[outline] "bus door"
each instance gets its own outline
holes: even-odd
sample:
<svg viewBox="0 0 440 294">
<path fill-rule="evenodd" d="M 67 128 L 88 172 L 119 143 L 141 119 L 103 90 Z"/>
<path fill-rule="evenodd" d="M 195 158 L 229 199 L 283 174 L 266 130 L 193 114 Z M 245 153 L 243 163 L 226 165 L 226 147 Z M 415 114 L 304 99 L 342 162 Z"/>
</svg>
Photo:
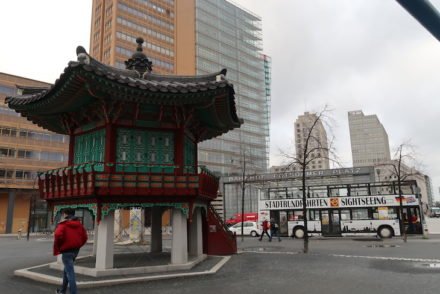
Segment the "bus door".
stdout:
<svg viewBox="0 0 440 294">
<path fill-rule="evenodd" d="M 270 217 L 272 220 L 272 217 L 279 226 L 279 231 L 277 232 L 281 235 L 279 236 L 288 236 L 288 231 L 287 212 L 285 211 L 277 211 L 275 210 L 270 212 Z"/>
<path fill-rule="evenodd" d="M 341 232 L 340 225 L 340 219 L 339 210 L 335 209 L 330 209 L 328 210 L 321 210 L 321 223 L 322 235 L 325 236 L 340 236 Z"/>
<path fill-rule="evenodd" d="M 405 207 L 403 208 L 404 218 L 406 218 L 405 225 L 407 230 L 407 234 L 419 234 L 423 233 L 422 224 L 421 226 L 420 217 L 420 211 L 418 207 Z"/>
<path fill-rule="evenodd" d="M 280 211 L 279 214 L 279 232 L 280 236 L 288 236 L 288 227 L 287 216 L 287 212 L 285 211 Z"/>
</svg>

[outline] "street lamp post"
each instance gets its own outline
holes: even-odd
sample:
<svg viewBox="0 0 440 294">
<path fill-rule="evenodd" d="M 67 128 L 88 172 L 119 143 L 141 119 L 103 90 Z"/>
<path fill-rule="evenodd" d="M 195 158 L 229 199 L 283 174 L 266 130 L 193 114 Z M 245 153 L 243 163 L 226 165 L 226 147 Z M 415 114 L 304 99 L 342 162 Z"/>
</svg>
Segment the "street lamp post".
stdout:
<svg viewBox="0 0 440 294">
<path fill-rule="evenodd" d="M 35 212 L 36 198 L 34 193 L 32 193 L 30 199 L 29 211 L 28 220 L 28 225 L 26 238 L 28 242 L 29 241 L 31 228 L 33 231 Z"/>
<path fill-rule="evenodd" d="M 244 239 L 244 208 L 245 190 L 245 185 L 246 167 L 246 162 L 245 153 L 243 153 L 243 160 L 242 179 L 242 187 L 241 212 L 241 240 L 243 243 Z"/>
<path fill-rule="evenodd" d="M 246 163 L 245 156 L 243 153 L 243 159 L 241 162 L 243 163 L 242 168 L 242 173 L 241 182 L 242 186 L 241 205 L 241 240 L 243 243 L 244 239 L 244 210 L 245 190 L 245 182 L 246 172 Z M 231 163 L 235 162 L 233 161 L 235 160 L 231 159 Z M 238 202 L 237 203 L 237 209 L 238 207 Z M 237 199 L 238 200 L 238 196 Z"/>
</svg>

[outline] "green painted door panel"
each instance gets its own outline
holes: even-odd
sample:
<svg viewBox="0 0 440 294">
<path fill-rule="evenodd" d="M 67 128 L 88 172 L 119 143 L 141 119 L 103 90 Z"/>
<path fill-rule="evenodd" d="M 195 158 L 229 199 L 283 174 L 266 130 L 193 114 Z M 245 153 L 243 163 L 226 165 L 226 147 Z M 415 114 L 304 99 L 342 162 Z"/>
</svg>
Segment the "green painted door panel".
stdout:
<svg viewBox="0 0 440 294">
<path fill-rule="evenodd" d="M 81 135 L 75 137 L 74 156 L 74 164 L 77 165 L 84 164 L 85 171 L 91 171 L 93 164 L 95 171 L 103 171 L 103 166 L 105 147 L 105 129 L 99 130 Z"/>
<path fill-rule="evenodd" d="M 171 167 L 167 167 L 166 165 L 174 165 L 174 135 L 170 132 L 157 132 L 120 128 L 117 131 L 117 148 L 116 161 L 119 163 L 116 168 L 117 171 L 134 172 L 151 172 L 158 173 L 162 172 L 171 173 L 175 170 Z"/>
</svg>

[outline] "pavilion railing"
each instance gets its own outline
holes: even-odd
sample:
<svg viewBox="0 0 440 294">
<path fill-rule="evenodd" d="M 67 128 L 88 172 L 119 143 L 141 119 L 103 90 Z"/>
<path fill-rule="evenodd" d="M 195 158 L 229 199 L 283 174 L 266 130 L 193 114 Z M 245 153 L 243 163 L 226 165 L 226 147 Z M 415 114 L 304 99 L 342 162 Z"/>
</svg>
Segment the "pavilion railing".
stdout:
<svg viewBox="0 0 440 294">
<path fill-rule="evenodd" d="M 129 195 L 152 195 L 161 189 L 162 193 L 169 195 L 181 193 L 194 193 L 194 189 L 198 195 L 214 199 L 217 195 L 219 179 L 205 167 L 199 167 L 197 174 L 194 167 L 185 167 L 180 170 L 178 166 L 172 165 L 156 165 L 133 163 L 113 163 L 91 162 L 50 170 L 39 174 L 38 178 L 40 193 L 43 199 L 51 199 L 92 195 L 98 193 L 111 194 L 112 192 Z M 113 168 L 111 172 L 106 171 L 105 166 Z"/>
</svg>

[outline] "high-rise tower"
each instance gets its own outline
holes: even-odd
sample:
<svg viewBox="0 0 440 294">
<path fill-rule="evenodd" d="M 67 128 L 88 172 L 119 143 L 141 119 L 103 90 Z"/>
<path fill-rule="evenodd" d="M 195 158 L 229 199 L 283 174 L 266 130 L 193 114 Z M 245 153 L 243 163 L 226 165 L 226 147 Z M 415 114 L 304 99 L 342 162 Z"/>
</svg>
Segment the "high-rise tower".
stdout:
<svg viewBox="0 0 440 294">
<path fill-rule="evenodd" d="M 329 169 L 329 158 L 327 134 L 325 129 L 321 120 L 318 120 L 312 131 L 311 135 L 314 139 L 309 141 L 308 149 L 311 150 L 313 149 L 312 153 L 310 154 L 311 158 L 314 158 L 306 168 L 314 170 L 319 169 Z M 308 136 L 309 131 L 313 124 L 318 119 L 317 115 L 313 113 L 305 112 L 304 114 L 299 116 L 295 122 L 295 142 L 296 156 L 299 157 L 304 150 Z"/>
<path fill-rule="evenodd" d="M 359 111 L 352 111 L 348 112 L 348 116 L 352 154 L 353 166 L 372 166 L 381 163 L 387 162 L 391 159 L 390 152 L 389 142 L 387 133 L 376 115 L 364 115 L 362 111 L 358 110 Z"/>
</svg>

